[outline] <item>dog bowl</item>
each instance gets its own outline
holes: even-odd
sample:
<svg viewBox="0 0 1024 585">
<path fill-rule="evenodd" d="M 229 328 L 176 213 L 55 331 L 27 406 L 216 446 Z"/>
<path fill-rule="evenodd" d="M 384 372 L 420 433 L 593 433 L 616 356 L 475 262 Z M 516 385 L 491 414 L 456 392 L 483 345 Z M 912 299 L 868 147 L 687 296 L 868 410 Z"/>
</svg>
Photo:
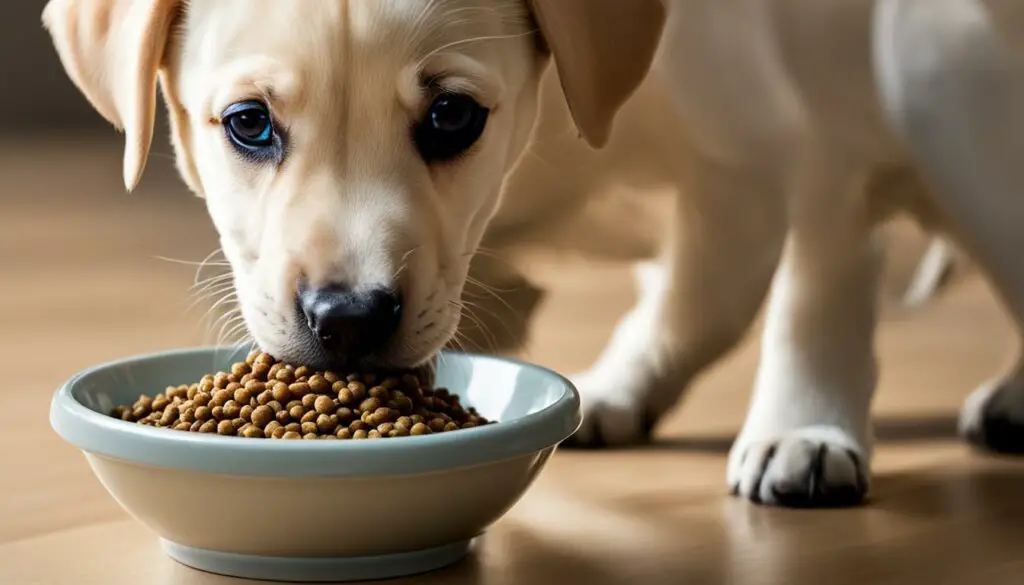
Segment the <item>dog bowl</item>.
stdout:
<svg viewBox="0 0 1024 585">
<path fill-rule="evenodd" d="M 142 393 L 153 394 L 168 386 L 195 381 L 207 373 L 224 370 L 245 354 L 218 348 L 197 348 L 134 357 L 97 366 L 75 375 L 56 393 L 51 406 L 50 422 L 59 435 L 82 450 L 99 480 L 124 509 L 158 535 L 167 554 L 183 564 L 210 572 L 253 579 L 314 582 L 392 578 L 425 572 L 451 564 L 466 555 L 474 539 L 512 507 L 527 490 L 558 444 L 578 429 L 581 419 L 578 394 L 570 382 L 547 369 L 507 359 L 456 353 L 443 354 L 438 363 L 437 386 L 447 388 L 496 424 L 448 433 L 381 440 L 313 441 L 264 440 L 171 431 L 128 423 L 106 415 L 118 404 L 130 403 Z"/>
</svg>

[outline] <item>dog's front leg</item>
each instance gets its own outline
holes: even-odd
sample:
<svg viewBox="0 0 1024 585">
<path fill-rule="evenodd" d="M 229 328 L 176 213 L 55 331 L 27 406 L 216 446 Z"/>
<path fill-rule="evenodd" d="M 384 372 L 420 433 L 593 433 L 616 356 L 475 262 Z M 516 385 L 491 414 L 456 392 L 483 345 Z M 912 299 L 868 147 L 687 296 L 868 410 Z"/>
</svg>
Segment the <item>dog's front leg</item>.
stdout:
<svg viewBox="0 0 1024 585">
<path fill-rule="evenodd" d="M 730 454 L 728 480 L 733 492 L 760 503 L 789 506 L 835 506 L 859 503 L 867 491 L 867 466 L 870 448 L 869 411 L 876 380 L 873 334 L 876 320 L 876 285 L 880 252 L 870 239 L 870 228 L 856 171 L 814 160 L 800 182 L 791 207 L 792 231 L 772 290 L 763 337 L 762 356 L 753 397 L 746 422 Z"/>
<path fill-rule="evenodd" d="M 605 350 L 589 371 L 574 378 L 582 395 L 585 423 L 570 443 L 582 446 L 623 445 L 646 441 L 655 422 L 676 403 L 693 376 L 735 345 L 749 327 L 762 304 L 781 253 L 787 229 L 783 186 L 774 168 L 719 164 L 700 161 L 687 165 L 680 186 L 670 238 L 659 263 L 642 266 L 638 271 L 641 295 L 638 304 L 621 320 Z"/>
</svg>

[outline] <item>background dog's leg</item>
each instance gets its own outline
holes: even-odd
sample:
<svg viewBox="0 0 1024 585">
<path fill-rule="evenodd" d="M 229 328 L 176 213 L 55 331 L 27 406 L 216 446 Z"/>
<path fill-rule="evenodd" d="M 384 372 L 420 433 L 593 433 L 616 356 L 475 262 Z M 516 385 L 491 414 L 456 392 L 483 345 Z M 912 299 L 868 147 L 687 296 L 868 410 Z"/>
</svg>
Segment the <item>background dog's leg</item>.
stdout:
<svg viewBox="0 0 1024 585">
<path fill-rule="evenodd" d="M 686 169 L 686 179 L 682 181 L 670 238 L 660 263 L 639 269 L 640 301 L 619 323 L 608 346 L 589 372 L 575 377 L 582 396 L 585 421 L 572 443 L 591 446 L 628 444 L 646 440 L 655 421 L 674 405 L 694 375 L 729 350 L 750 326 L 763 301 L 779 258 L 786 234 L 785 206 L 780 184 L 774 176 L 702 163 Z"/>
<path fill-rule="evenodd" d="M 792 231 L 773 287 L 763 336 L 762 355 L 753 398 L 745 425 L 730 454 L 728 480 L 732 491 L 757 502 L 790 506 L 829 506 L 859 503 L 867 489 L 867 467 L 870 445 L 869 408 L 876 381 L 873 335 L 876 317 L 876 282 L 879 271 L 880 250 L 870 241 L 871 224 L 864 207 L 863 186 L 855 173 L 815 161 L 799 186 L 791 210 Z"/>
<path fill-rule="evenodd" d="M 1020 165 L 1024 147 L 1024 48 L 1010 30 L 1024 30 L 1024 9 L 1020 3 L 991 0 L 885 0 L 878 13 L 875 53 L 883 98 L 891 120 L 935 184 L 935 196 L 961 238 L 962 243 L 989 276 L 1009 312 L 1024 333 L 1024 261 L 1020 260 L 1024 245 L 1024 166 Z M 961 430 L 973 443 L 999 452 L 1024 453 L 1024 363 L 1018 363 L 1008 376 L 986 384 L 966 401 L 961 414 Z"/>
</svg>

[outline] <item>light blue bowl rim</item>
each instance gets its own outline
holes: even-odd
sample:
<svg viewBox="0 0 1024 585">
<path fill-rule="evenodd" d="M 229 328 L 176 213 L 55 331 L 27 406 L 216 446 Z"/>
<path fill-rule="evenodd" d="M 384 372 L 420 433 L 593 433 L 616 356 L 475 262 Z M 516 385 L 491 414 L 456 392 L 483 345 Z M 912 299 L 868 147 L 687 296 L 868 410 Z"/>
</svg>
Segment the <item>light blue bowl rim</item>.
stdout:
<svg viewBox="0 0 1024 585">
<path fill-rule="evenodd" d="M 51 403 L 50 422 L 59 436 L 85 452 L 150 466 L 219 474 L 263 477 L 354 477 L 407 476 L 481 465 L 528 455 L 555 446 L 577 431 L 582 421 L 578 391 L 569 380 L 550 369 L 514 359 L 466 353 L 446 353 L 444 358 L 456 360 L 486 360 L 508 363 L 529 369 L 560 384 L 564 391 L 554 403 L 536 412 L 508 421 L 456 432 L 389 440 L 339 441 L 287 441 L 253 440 L 193 433 L 173 432 L 125 422 L 95 411 L 78 402 L 72 395 L 77 383 L 91 374 L 141 361 L 196 356 L 225 349 L 214 347 L 199 347 L 157 352 L 129 357 L 94 366 L 75 374 L 56 393 Z"/>
</svg>

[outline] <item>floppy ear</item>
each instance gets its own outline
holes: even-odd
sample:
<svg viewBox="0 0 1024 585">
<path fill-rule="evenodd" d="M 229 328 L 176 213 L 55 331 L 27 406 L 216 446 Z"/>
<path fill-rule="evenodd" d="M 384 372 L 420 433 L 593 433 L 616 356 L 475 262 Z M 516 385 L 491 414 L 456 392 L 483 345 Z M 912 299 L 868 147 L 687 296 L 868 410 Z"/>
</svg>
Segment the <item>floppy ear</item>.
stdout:
<svg viewBox="0 0 1024 585">
<path fill-rule="evenodd" d="M 579 131 L 592 147 L 603 147 L 607 142 L 616 113 L 634 92 L 646 76 L 659 44 L 667 10 L 660 0 L 529 0 L 534 16 L 548 48 L 553 56 L 568 105 Z"/>
<path fill-rule="evenodd" d="M 43 23 L 51 36 L 61 61 L 69 77 L 101 115 L 125 133 L 124 174 L 125 187 L 130 191 L 137 185 L 145 165 L 152 140 L 156 103 L 157 77 L 171 25 L 175 17 L 180 0 L 50 0 L 43 12 Z"/>
</svg>

